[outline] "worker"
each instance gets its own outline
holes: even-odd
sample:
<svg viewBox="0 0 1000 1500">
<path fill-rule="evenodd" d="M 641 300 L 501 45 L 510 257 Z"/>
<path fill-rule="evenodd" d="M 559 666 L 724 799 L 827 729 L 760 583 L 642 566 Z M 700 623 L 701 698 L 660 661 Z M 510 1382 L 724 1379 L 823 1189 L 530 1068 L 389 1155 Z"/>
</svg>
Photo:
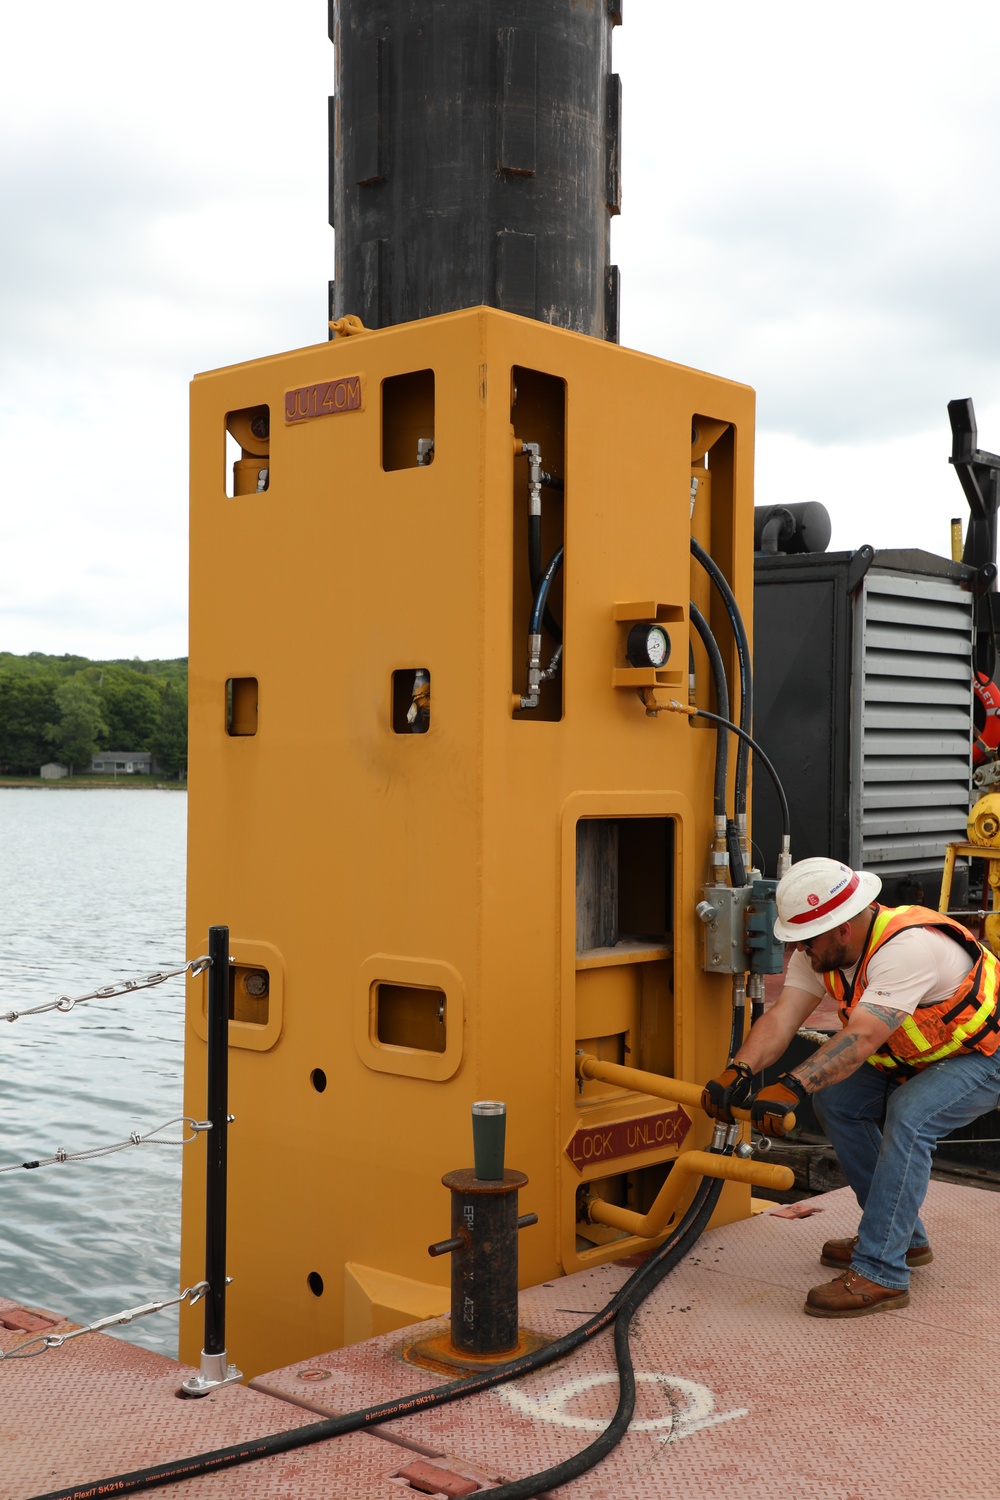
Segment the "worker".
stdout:
<svg viewBox="0 0 1000 1500">
<path fill-rule="evenodd" d="M 933 1151 L 940 1138 L 997 1106 L 1000 1095 L 1000 969 L 994 955 L 949 917 L 919 906 L 886 907 L 877 902 L 881 879 L 825 857 L 796 862 L 777 885 L 775 935 L 792 947 L 781 995 L 754 1025 L 727 1068 L 703 1089 L 703 1108 L 716 1119 L 730 1122 L 732 1108 L 750 1105 L 752 1124 L 767 1136 L 782 1136 L 784 1117 L 810 1098 L 862 1211 L 857 1236 L 825 1242 L 820 1263 L 841 1269 L 837 1277 L 808 1291 L 804 1312 L 817 1317 L 849 1317 L 907 1306 L 910 1271 L 933 1260 L 928 1235 L 919 1215 L 929 1182 Z M 771 1085 L 754 1094 L 754 1076 L 777 1061 L 818 1003 L 828 995 L 837 1000 L 843 1029 Z"/>
</svg>

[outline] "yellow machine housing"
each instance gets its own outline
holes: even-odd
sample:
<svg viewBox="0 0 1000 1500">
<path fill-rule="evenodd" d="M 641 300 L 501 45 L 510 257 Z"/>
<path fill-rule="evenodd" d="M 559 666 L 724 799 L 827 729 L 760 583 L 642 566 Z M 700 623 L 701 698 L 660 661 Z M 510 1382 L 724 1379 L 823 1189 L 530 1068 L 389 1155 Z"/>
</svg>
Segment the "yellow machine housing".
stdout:
<svg viewBox="0 0 1000 1500">
<path fill-rule="evenodd" d="M 986 879 L 979 883 L 984 893 L 988 888 L 991 904 L 989 912 L 983 917 L 980 938 L 994 954 L 1000 954 L 1000 793 L 989 792 L 979 798 L 970 811 L 967 823 L 968 842 L 954 841 L 946 845 L 943 874 L 938 910 L 946 914 L 950 907 L 953 875 L 956 857 L 970 859 L 970 872 L 977 870 L 971 861 L 980 859 L 986 862 Z"/>
<path fill-rule="evenodd" d="M 448 1229 L 444 1172 L 471 1164 L 470 1104 L 483 1097 L 507 1102 L 507 1163 L 529 1175 L 519 1208 L 540 1220 L 519 1236 L 522 1286 L 632 1252 L 647 1243 L 580 1219 L 583 1192 L 645 1212 L 680 1148 L 707 1145 L 710 1122 L 649 1096 L 574 1076 L 577 1051 L 700 1084 L 725 1063 L 732 1015 L 729 977 L 703 972 L 695 905 L 710 871 L 715 728 L 650 706 L 688 698 L 691 597 L 709 619 L 729 661 L 732 633 L 688 547 L 692 532 L 729 577 L 749 627 L 752 583 L 753 392 L 743 386 L 500 311 L 479 308 L 356 336 L 198 376 L 192 384 L 189 952 L 202 953 L 211 923 L 231 928 L 229 1351 L 249 1375 L 445 1311 L 450 1268 L 426 1252 Z M 564 482 L 542 490 L 543 559 L 566 546 L 550 605 L 565 635 L 562 658 L 535 711 L 514 707 L 527 689 L 529 464 L 520 443 L 538 443 L 543 469 Z M 203 1275 L 204 1158 L 193 1153 L 184 1180 L 182 1274 L 186 1285 Z M 189 982 L 185 1110 L 200 1117 L 205 1102 L 205 979 Z M 672 650 L 661 668 L 629 664 L 625 642 L 635 621 L 664 623 Z M 731 1183 L 720 1201 L 720 1222 L 749 1212 L 749 1188 Z M 182 1356 L 198 1362 L 200 1311 L 183 1313 Z M 714 709 L 706 660 L 695 637 L 698 703 Z M 235 486 L 227 476 L 226 429 L 241 446 Z"/>
</svg>

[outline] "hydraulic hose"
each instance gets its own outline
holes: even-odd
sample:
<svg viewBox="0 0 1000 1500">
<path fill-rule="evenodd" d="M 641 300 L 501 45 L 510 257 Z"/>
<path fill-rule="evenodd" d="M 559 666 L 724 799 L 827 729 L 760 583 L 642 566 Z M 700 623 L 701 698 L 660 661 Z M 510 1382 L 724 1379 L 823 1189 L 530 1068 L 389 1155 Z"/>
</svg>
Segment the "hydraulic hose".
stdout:
<svg viewBox="0 0 1000 1500">
<path fill-rule="evenodd" d="M 529 574 L 533 598 L 537 596 L 538 591 L 543 575 L 541 556 L 541 514 L 531 514 L 528 518 L 528 536 Z M 546 602 L 543 617 L 545 627 L 556 644 L 561 644 L 563 638 L 561 626 L 555 620 Z"/>
<path fill-rule="evenodd" d="M 786 846 L 790 836 L 790 819 L 788 803 L 781 781 L 773 764 L 756 741 L 738 725 L 704 709 L 688 710 L 677 704 L 676 708 L 688 713 L 690 717 L 701 717 L 725 726 L 746 744 L 767 772 L 775 788 L 780 804 L 782 821 L 783 839 Z"/>
<path fill-rule="evenodd" d="M 699 634 L 708 656 L 715 687 L 716 700 L 720 716 L 728 722 L 730 714 L 728 688 L 723 660 L 718 644 L 707 622 L 692 600 L 689 605 L 691 623 Z M 726 818 L 726 784 L 728 768 L 728 735 L 721 731 L 717 734 L 716 747 L 714 792 L 714 816 Z"/>
<path fill-rule="evenodd" d="M 746 984 L 745 975 L 733 975 L 733 1006 L 728 1061 L 731 1062 L 743 1044 L 745 1033 L 746 1003 Z"/>
<path fill-rule="evenodd" d="M 738 819 L 746 814 L 749 753 L 747 746 L 752 743 L 748 738 L 752 732 L 753 708 L 753 692 L 751 658 L 749 640 L 735 596 L 721 569 L 693 536 L 690 540 L 691 553 L 707 573 L 719 592 L 731 621 L 736 643 L 740 674 L 740 726 L 747 739 L 745 743 L 742 739 L 737 753 L 735 808 Z"/>
<path fill-rule="evenodd" d="M 622 1304 L 614 1323 L 614 1350 L 619 1383 L 619 1399 L 615 1414 L 608 1426 L 590 1445 L 569 1459 L 540 1473 L 483 1491 L 484 1500 L 525 1500 L 567 1484 L 595 1466 L 614 1449 L 627 1432 L 634 1412 L 636 1396 L 636 1383 L 629 1342 L 631 1322 L 641 1303 L 686 1253 L 708 1224 L 723 1186 L 720 1180 L 703 1182 L 682 1225 L 658 1254 L 649 1280 L 632 1291 Z M 673 1247 L 669 1255 L 662 1255 L 668 1246 Z"/>
<path fill-rule="evenodd" d="M 584 1451 L 549 1471 L 482 1492 L 496 1500 L 523 1500 L 562 1483 L 596 1465 L 627 1431 L 635 1401 L 635 1385 L 628 1348 L 628 1327 L 637 1307 L 689 1249 L 708 1223 L 723 1183 L 703 1181 L 681 1223 L 664 1243 L 623 1285 L 600 1311 L 577 1329 L 539 1350 L 492 1370 L 367 1408 L 278 1433 L 151 1467 L 35 1496 L 32 1500 L 87 1500 L 100 1493 L 120 1495 L 153 1488 L 310 1445 L 454 1401 L 535 1371 L 567 1356 L 597 1334 L 615 1322 L 615 1347 L 622 1383 L 618 1409 L 608 1429 Z M 565 1478 L 552 1477 L 565 1471 Z"/>
<path fill-rule="evenodd" d="M 552 556 L 535 592 L 535 598 L 529 628 L 530 635 L 540 633 L 542 617 L 547 605 L 547 600 L 552 583 L 563 562 L 564 547 L 560 546 Z"/>
</svg>

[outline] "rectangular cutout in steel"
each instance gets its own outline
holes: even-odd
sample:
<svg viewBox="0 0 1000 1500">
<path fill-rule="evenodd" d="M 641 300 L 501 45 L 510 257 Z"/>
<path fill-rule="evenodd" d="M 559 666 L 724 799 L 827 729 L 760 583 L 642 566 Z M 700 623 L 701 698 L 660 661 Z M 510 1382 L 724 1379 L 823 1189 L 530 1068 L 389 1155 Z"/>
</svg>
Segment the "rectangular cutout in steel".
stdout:
<svg viewBox="0 0 1000 1500">
<path fill-rule="evenodd" d="M 431 678 L 428 668 L 406 668 L 392 671 L 392 729 L 395 734 L 425 734 L 430 726 L 431 694 Z"/>
<path fill-rule="evenodd" d="M 663 942 L 671 932 L 673 824 L 669 818 L 581 819 L 577 824 L 577 877 L 576 881 L 577 953 L 618 945 L 621 940 L 644 938 L 653 943 Z"/>
<path fill-rule="evenodd" d="M 543 478 L 540 499 L 541 516 L 536 534 L 531 518 L 530 458 L 524 452 L 514 458 L 512 466 L 512 526 L 513 548 L 512 595 L 512 698 L 519 699 L 528 694 L 529 654 L 529 629 L 536 589 L 543 572 L 565 543 L 566 459 L 566 382 L 561 378 L 525 367 L 511 367 L 511 422 L 518 441 L 537 446 Z M 513 707 L 514 722 L 558 721 L 563 717 L 564 701 L 562 659 L 573 643 L 564 640 L 564 603 L 567 568 L 564 556 L 553 577 L 543 618 L 540 666 L 546 674 L 541 683 L 539 701 L 534 708 Z"/>
<path fill-rule="evenodd" d="M 446 997 L 443 989 L 379 982 L 376 987 L 376 1008 L 375 1025 L 376 1039 L 380 1044 L 433 1053 L 444 1053 L 446 1046 Z"/>
<path fill-rule="evenodd" d="M 435 433 L 435 406 L 434 373 L 432 369 L 424 369 L 386 378 L 382 383 L 382 466 L 385 471 L 427 466 L 433 457 Z"/>
<path fill-rule="evenodd" d="M 225 463 L 226 495 L 231 498 L 265 492 L 270 487 L 270 409 L 266 403 L 256 406 L 228 412 L 225 419 Z"/>
<path fill-rule="evenodd" d="M 251 967 L 244 964 L 235 963 L 230 965 L 229 982 L 229 1019 L 246 1024 L 266 1026 L 269 1019 L 270 976 L 267 969 L 255 966 Z"/>
<path fill-rule="evenodd" d="M 254 677 L 228 678 L 226 685 L 226 733 L 231 736 L 256 736 L 258 725 L 258 680 Z"/>
</svg>

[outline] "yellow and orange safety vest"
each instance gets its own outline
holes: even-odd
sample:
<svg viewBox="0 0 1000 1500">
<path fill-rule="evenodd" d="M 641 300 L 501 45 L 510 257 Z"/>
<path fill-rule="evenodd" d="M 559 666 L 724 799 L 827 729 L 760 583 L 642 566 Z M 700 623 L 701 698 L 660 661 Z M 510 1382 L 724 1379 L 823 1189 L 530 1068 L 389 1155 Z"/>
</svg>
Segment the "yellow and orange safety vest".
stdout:
<svg viewBox="0 0 1000 1500">
<path fill-rule="evenodd" d="M 1000 1045 L 1000 965 L 995 955 L 958 923 L 941 914 L 919 906 L 886 907 L 876 904 L 876 913 L 852 984 L 848 985 L 842 971 L 835 970 L 822 975 L 826 986 L 838 1003 L 840 1019 L 846 1028 L 855 1005 L 862 999 L 867 982 L 867 967 L 874 953 L 900 932 L 913 927 L 936 927 L 964 947 L 974 962 L 968 975 L 949 998 L 906 1015 L 901 1024 L 867 1061 L 876 1067 L 899 1076 L 912 1073 L 954 1053 L 975 1050 L 991 1056 Z"/>
</svg>

